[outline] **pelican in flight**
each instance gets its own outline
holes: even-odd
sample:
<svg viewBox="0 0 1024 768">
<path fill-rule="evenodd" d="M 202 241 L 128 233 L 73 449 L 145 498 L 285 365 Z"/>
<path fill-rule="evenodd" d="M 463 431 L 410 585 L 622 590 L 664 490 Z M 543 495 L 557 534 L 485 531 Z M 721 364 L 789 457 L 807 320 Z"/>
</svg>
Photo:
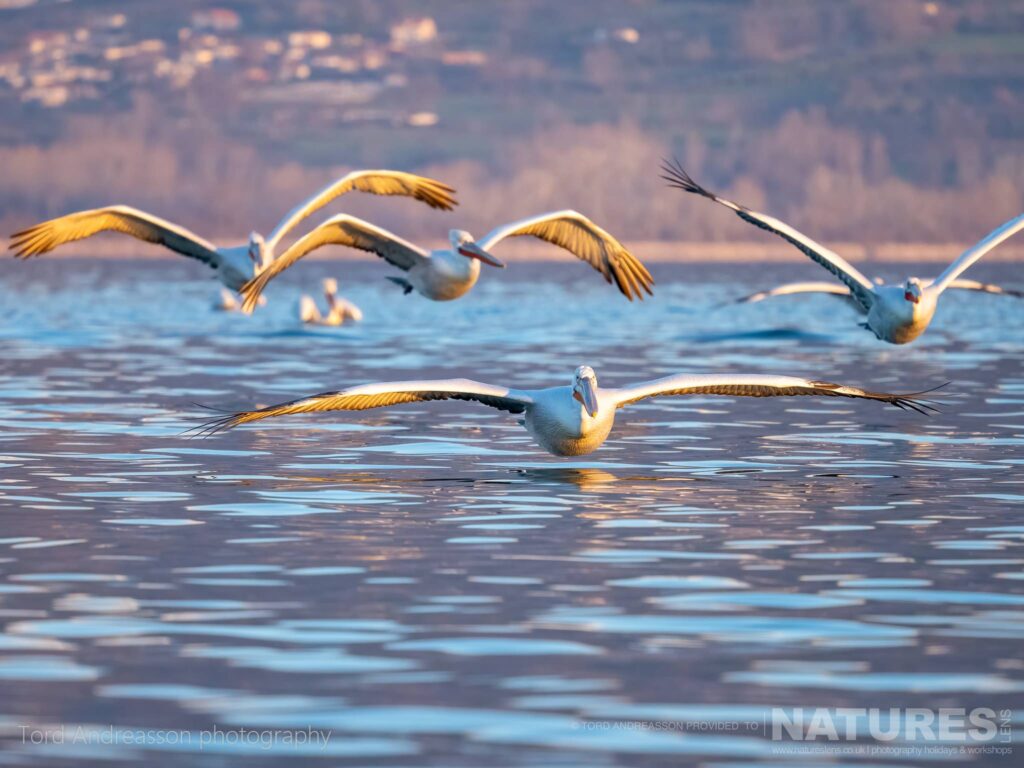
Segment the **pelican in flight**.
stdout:
<svg viewBox="0 0 1024 768">
<path fill-rule="evenodd" d="M 406 294 L 416 291 L 427 298 L 438 301 L 447 301 L 459 298 L 470 290 L 478 280 L 482 263 L 501 269 L 506 265 L 488 252 L 507 237 L 532 236 L 563 248 L 588 263 L 630 300 L 652 294 L 653 279 L 643 264 L 611 235 L 579 212 L 566 210 L 543 214 L 498 227 L 477 242 L 469 232 L 451 229 L 449 236 L 450 248 L 428 251 L 368 222 L 347 214 L 334 216 L 297 241 L 268 267 L 242 288 L 245 311 L 250 311 L 269 282 L 307 254 L 325 245 L 342 245 L 374 253 L 407 273 L 405 278 L 388 278 L 401 286 Z"/>
<path fill-rule="evenodd" d="M 301 297 L 299 307 L 299 317 L 304 324 L 330 326 L 341 326 L 345 321 L 352 320 L 358 322 L 362 320 L 363 314 L 359 307 L 350 301 L 337 296 L 338 285 L 335 278 L 325 278 L 322 283 L 324 293 L 327 303 L 328 311 L 326 315 L 322 315 L 312 297 L 305 295 Z"/>
<path fill-rule="evenodd" d="M 118 205 L 77 212 L 44 222 L 12 235 L 10 247 L 16 257 L 25 259 L 47 253 L 62 244 L 83 239 L 104 231 L 122 232 L 143 241 L 162 245 L 173 251 L 205 263 L 215 270 L 218 278 L 225 287 L 237 292 L 244 284 L 269 266 L 283 237 L 303 220 L 338 197 L 354 190 L 379 195 L 412 197 L 434 208 L 451 210 L 456 203 L 453 189 L 439 181 L 403 172 L 384 170 L 363 170 L 350 173 L 324 188 L 294 209 L 281 220 L 267 239 L 255 231 L 250 234 L 247 245 L 220 248 L 180 226 L 126 205 Z"/>
<path fill-rule="evenodd" d="M 277 416 L 325 411 L 363 410 L 409 403 L 451 399 L 472 401 L 525 417 L 520 421 L 541 447 L 555 456 L 575 456 L 591 453 L 603 444 L 611 431 L 618 408 L 657 396 L 714 395 L 759 397 L 796 396 L 844 397 L 874 400 L 924 413 L 936 410 L 930 401 L 920 398 L 924 393 L 902 394 L 879 393 L 833 383 L 784 376 L 717 374 L 680 374 L 621 388 L 600 388 L 593 368 L 581 366 L 573 373 L 571 385 L 537 390 L 520 390 L 462 379 L 412 381 L 371 384 L 325 393 L 259 409 L 225 415 L 198 428 L 197 434 L 210 435 L 229 428 Z"/>
<path fill-rule="evenodd" d="M 960 288 L 990 292 L 1009 292 L 998 287 L 960 280 L 960 275 L 985 254 L 1024 227 L 1024 214 L 1002 225 L 966 251 L 936 278 L 909 277 L 903 284 L 876 285 L 839 255 L 802 234 L 779 220 L 718 196 L 697 184 L 677 162 L 663 166 L 664 178 L 675 188 L 706 197 L 732 210 L 744 220 L 783 238 L 831 273 L 843 283 L 857 309 L 866 316 L 865 326 L 881 340 L 896 344 L 910 343 L 924 332 L 935 314 L 939 297 L 948 288 Z M 821 283 L 814 283 L 814 289 L 779 291 L 789 293 L 820 290 Z"/>
</svg>

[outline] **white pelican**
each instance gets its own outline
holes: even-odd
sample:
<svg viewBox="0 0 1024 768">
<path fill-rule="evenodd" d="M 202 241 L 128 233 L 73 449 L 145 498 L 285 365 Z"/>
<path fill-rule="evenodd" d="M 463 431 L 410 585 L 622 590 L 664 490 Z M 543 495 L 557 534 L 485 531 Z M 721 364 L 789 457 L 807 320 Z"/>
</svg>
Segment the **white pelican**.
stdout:
<svg viewBox="0 0 1024 768">
<path fill-rule="evenodd" d="M 12 235 L 11 248 L 19 258 L 28 258 L 46 253 L 65 243 L 83 239 L 104 231 L 122 232 L 144 241 L 162 245 L 176 252 L 203 262 L 215 270 L 218 278 L 227 288 L 236 291 L 273 261 L 276 249 L 283 237 L 301 221 L 343 194 L 353 190 L 380 195 L 396 195 L 412 197 L 434 208 L 449 210 L 456 204 L 453 188 L 435 180 L 402 172 L 383 170 L 365 170 L 352 172 L 324 188 L 297 207 L 281 220 L 266 241 L 258 232 L 251 232 L 247 245 L 219 248 L 184 228 L 129 206 L 119 205 L 77 212 L 44 222 Z"/>
<path fill-rule="evenodd" d="M 498 227 L 477 242 L 469 232 L 454 229 L 449 232 L 450 249 L 428 251 L 368 222 L 346 214 L 334 216 L 297 241 L 276 259 L 273 264 L 242 288 L 245 311 L 250 311 L 269 281 L 309 253 L 325 245 L 338 244 L 374 253 L 408 273 L 406 278 L 388 278 L 403 287 L 406 295 L 414 290 L 431 300 L 444 301 L 456 299 L 468 292 L 478 280 L 481 262 L 503 268 L 504 264 L 489 253 L 490 249 L 507 237 L 532 236 L 561 247 L 588 263 L 603 275 L 608 283 L 614 282 L 628 299 L 643 298 L 643 292 L 652 293 L 653 280 L 645 267 L 611 235 L 578 212 L 567 210 L 543 214 Z"/>
<path fill-rule="evenodd" d="M 227 415 L 201 426 L 197 434 L 210 435 L 225 429 L 271 417 L 320 411 L 363 410 L 407 403 L 451 399 L 475 401 L 497 409 L 525 416 L 521 422 L 542 448 L 557 456 L 587 455 L 602 445 L 611 431 L 618 408 L 647 398 L 660 396 L 715 395 L 758 397 L 801 396 L 849 397 L 881 401 L 923 413 L 935 409 L 930 401 L 921 399 L 923 393 L 903 394 L 876 393 L 849 386 L 785 376 L 717 374 L 681 374 L 620 388 L 599 389 L 594 371 L 589 366 L 581 366 L 574 372 L 571 385 L 537 390 L 520 390 L 463 379 L 394 382 L 365 385 L 317 395 L 259 409 Z"/>
<path fill-rule="evenodd" d="M 732 210 L 742 218 L 760 228 L 779 235 L 838 278 L 848 289 L 851 300 L 866 317 L 866 325 L 879 339 L 896 344 L 908 343 L 922 334 L 933 319 L 939 297 L 947 288 L 958 287 L 996 292 L 990 289 L 973 287 L 974 280 L 955 286 L 959 276 L 980 257 L 1024 227 L 1024 215 L 1018 216 L 995 230 L 960 256 L 938 277 L 932 279 L 908 278 L 903 284 L 875 285 L 839 255 L 776 219 L 720 197 L 698 185 L 678 163 L 664 165 L 665 177 L 673 187 L 706 197 Z"/>
<path fill-rule="evenodd" d="M 304 324 L 331 326 L 340 326 L 349 319 L 358 322 L 363 318 L 362 310 L 352 302 L 337 296 L 338 285 L 335 278 L 325 278 L 322 284 L 328 308 L 327 315 L 322 315 L 312 297 L 305 295 L 301 297 L 299 307 L 299 317 Z"/>
</svg>

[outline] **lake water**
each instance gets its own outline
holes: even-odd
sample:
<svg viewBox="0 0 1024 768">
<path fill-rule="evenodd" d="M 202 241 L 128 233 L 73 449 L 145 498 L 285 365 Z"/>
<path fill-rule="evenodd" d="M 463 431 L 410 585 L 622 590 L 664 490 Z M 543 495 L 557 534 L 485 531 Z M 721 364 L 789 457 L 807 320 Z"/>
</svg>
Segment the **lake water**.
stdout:
<svg viewBox="0 0 1024 768">
<path fill-rule="evenodd" d="M 487 272 L 469 297 L 446 305 L 401 295 L 380 264 L 310 262 L 273 284 L 266 307 L 251 318 L 211 311 L 215 285 L 201 266 L 172 260 L 141 263 L 45 260 L 0 263 L 0 765 L 168 765 L 580 766 L 1011 765 L 1004 736 L 1020 738 L 1024 700 L 1024 303 L 1005 297 L 950 293 L 928 333 L 912 346 L 886 346 L 857 326 L 853 310 L 824 295 L 715 310 L 727 298 L 784 280 L 821 278 L 813 265 L 655 265 L 656 299 L 632 305 L 578 264 L 514 264 L 504 273 Z M 609 386 L 681 372 L 787 373 L 902 391 L 948 382 L 942 412 L 930 418 L 873 403 L 804 399 L 675 398 L 640 404 L 621 412 L 609 442 L 593 455 L 565 461 L 542 453 L 512 417 L 471 403 L 429 403 L 376 411 L 279 419 L 200 441 L 180 435 L 204 415 L 194 402 L 233 410 L 370 381 L 457 376 L 528 388 L 561 384 L 584 362 Z M 999 736 L 964 754 L 960 742 L 916 739 L 898 711 L 896 739 L 806 743 L 772 739 L 772 724 L 795 707 L 986 707 L 998 713 Z M 364 323 L 336 329 L 302 329 L 294 318 L 297 294 L 330 274 L 366 314 Z M 970 277 L 1020 282 L 1020 266 L 981 263 Z M 899 265 L 878 273 L 902 278 Z"/>
</svg>

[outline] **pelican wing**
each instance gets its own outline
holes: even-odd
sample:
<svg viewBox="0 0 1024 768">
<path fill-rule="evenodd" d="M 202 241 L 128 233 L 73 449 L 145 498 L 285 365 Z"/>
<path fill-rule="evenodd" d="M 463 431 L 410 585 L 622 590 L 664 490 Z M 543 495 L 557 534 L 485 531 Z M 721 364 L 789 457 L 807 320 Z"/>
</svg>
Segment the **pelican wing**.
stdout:
<svg viewBox="0 0 1024 768">
<path fill-rule="evenodd" d="M 241 292 L 244 298 L 243 311 L 251 312 L 266 286 L 272 279 L 309 253 L 323 246 L 332 244 L 346 246 L 374 253 L 403 270 L 408 270 L 421 261 L 430 257 L 428 252 L 383 229 L 348 214 L 339 214 L 323 223 L 294 243 L 265 269 L 242 287 Z"/>
<path fill-rule="evenodd" d="M 867 278 L 838 254 L 811 239 L 777 219 L 751 210 L 739 204 L 718 196 L 697 184 L 677 162 L 663 165 L 664 178 L 673 187 L 708 198 L 732 210 L 744 220 L 781 237 L 796 247 L 807 256 L 834 275 L 850 289 L 852 297 L 865 311 L 869 310 L 874 300 L 872 284 Z"/>
<path fill-rule="evenodd" d="M 83 239 L 104 231 L 122 232 L 144 241 L 162 245 L 176 252 L 199 260 L 213 267 L 221 266 L 221 258 L 215 246 L 187 230 L 150 214 L 127 206 L 119 205 L 78 212 L 44 222 L 12 235 L 10 247 L 18 258 L 28 258 L 46 253 L 63 244 Z"/>
<path fill-rule="evenodd" d="M 921 399 L 923 392 L 906 394 L 880 393 L 828 382 L 809 380 L 795 377 L 759 375 L 680 374 L 623 388 L 613 392 L 617 405 L 621 407 L 650 397 L 694 395 L 718 395 L 742 397 L 779 397 L 802 396 L 841 397 L 875 400 L 924 413 L 930 410 L 936 410 L 930 401 Z"/>
<path fill-rule="evenodd" d="M 953 289 L 966 290 L 1005 295 L 1020 298 L 1024 298 L 1024 291 L 1009 289 L 1004 288 L 998 285 L 966 279 L 958 278 L 949 283 L 948 288 Z"/>
<path fill-rule="evenodd" d="M 457 203 L 454 197 L 455 189 L 441 182 L 414 174 L 387 170 L 365 170 L 352 172 L 324 188 L 294 209 L 280 222 L 270 236 L 268 243 L 272 251 L 284 235 L 292 229 L 301 221 L 340 196 L 354 190 L 377 195 L 412 197 L 436 209 L 451 210 Z"/>
<path fill-rule="evenodd" d="M 941 292 L 952 286 L 954 281 L 975 262 L 988 252 L 1013 235 L 1024 228 L 1024 213 L 999 227 L 966 251 L 947 268 L 932 284 L 932 288 Z"/>
<path fill-rule="evenodd" d="M 454 399 L 478 402 L 493 408 L 514 413 L 522 413 L 532 401 L 527 393 L 465 379 L 447 379 L 382 383 L 358 386 L 335 392 L 329 392 L 255 410 L 230 414 L 199 427 L 198 434 L 208 435 L 243 424 L 277 416 L 326 411 L 352 411 L 386 407 L 407 403 Z"/>
<path fill-rule="evenodd" d="M 850 299 L 850 289 L 832 282 L 814 281 L 808 282 L 797 282 L 784 284 L 768 290 L 753 293 L 737 299 L 732 303 L 752 303 L 759 302 L 772 297 L 805 293 L 825 293 Z"/>
<path fill-rule="evenodd" d="M 547 213 L 508 224 L 493 230 L 476 244 L 485 250 L 489 250 L 507 237 L 524 236 L 533 236 L 569 251 L 601 273 L 609 284 L 613 282 L 628 299 L 643 298 L 643 291 L 652 296 L 653 279 L 643 264 L 626 249 L 617 239 L 583 215 L 575 211 L 567 210 Z"/>
</svg>

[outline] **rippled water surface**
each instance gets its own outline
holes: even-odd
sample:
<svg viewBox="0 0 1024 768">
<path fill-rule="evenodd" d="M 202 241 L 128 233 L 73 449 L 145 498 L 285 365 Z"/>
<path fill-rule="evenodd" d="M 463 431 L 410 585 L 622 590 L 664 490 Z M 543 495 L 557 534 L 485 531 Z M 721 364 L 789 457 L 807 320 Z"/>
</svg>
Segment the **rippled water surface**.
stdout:
<svg viewBox="0 0 1024 768">
<path fill-rule="evenodd" d="M 1010 764 L 994 754 L 781 753 L 768 725 L 773 707 L 983 707 L 1018 711 L 1024 701 L 1024 370 L 1024 303 L 998 296 L 948 294 L 929 333 L 912 346 L 887 347 L 859 328 L 853 312 L 830 297 L 795 298 L 715 310 L 726 298 L 782 280 L 819 277 L 811 266 L 656 266 L 656 300 L 632 306 L 578 265 L 523 265 L 486 275 L 468 298 L 446 305 L 400 295 L 378 264 L 310 263 L 274 285 L 266 308 L 250 319 L 209 310 L 216 289 L 200 266 L 174 260 L 139 263 L 44 260 L 0 264 L 0 703 L 1 765 L 104 765 L 144 760 L 171 766 L 281 764 L 409 766 L 706 765 L 710 766 Z M 603 449 L 570 461 L 543 454 L 512 417 L 474 404 L 431 403 L 370 412 L 280 419 L 200 441 L 180 435 L 204 415 L 194 403 L 234 409 L 376 380 L 461 376 L 528 388 L 566 383 L 582 362 L 610 386 L 685 371 L 791 373 L 903 391 L 949 382 L 942 414 L 928 418 L 871 403 L 811 400 L 666 399 L 625 409 Z M 298 291 L 333 273 L 367 316 L 361 325 L 305 331 L 294 319 Z M 292 743 L 198 742 L 215 729 L 290 733 Z M 980 265 L 970 277 L 1014 282 L 1018 266 Z M 43 744 L 24 738 L 25 726 L 48 735 Z M 329 736 L 298 744 L 307 728 Z"/>
</svg>

